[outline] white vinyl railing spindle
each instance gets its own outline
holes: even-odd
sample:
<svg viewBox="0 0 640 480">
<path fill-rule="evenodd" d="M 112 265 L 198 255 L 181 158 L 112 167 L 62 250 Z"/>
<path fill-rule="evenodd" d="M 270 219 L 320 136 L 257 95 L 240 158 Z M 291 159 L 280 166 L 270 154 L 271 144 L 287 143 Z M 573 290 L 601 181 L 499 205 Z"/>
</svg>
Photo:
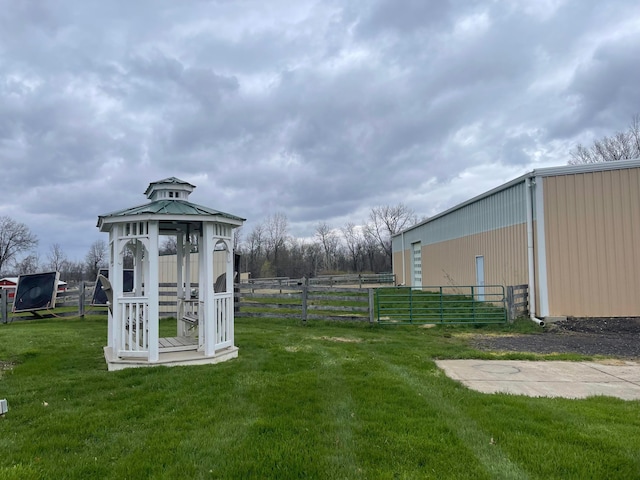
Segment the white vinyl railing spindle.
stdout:
<svg viewBox="0 0 640 480">
<path fill-rule="evenodd" d="M 216 336 L 215 341 L 216 345 L 216 349 L 223 348 L 231 346 L 231 317 L 230 306 L 232 305 L 233 295 L 232 293 L 218 294 L 215 299 L 216 305 L 216 316 L 215 320 L 216 326 Z"/>
<path fill-rule="evenodd" d="M 121 314 L 120 318 L 121 338 L 121 342 L 119 350 L 121 356 L 133 355 L 138 356 L 148 354 L 148 299 L 145 297 L 127 297 L 119 300 Z"/>
</svg>

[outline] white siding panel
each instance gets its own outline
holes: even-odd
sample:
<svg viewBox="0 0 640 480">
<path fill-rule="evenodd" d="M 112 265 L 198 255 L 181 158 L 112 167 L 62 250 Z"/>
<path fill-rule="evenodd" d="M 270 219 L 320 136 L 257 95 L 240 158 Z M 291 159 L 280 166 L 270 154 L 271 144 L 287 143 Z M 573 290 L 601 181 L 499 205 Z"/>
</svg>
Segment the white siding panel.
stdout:
<svg viewBox="0 0 640 480">
<path fill-rule="evenodd" d="M 404 233 L 404 240 L 406 246 L 419 241 L 424 246 L 508 227 L 526 222 L 525 182 L 524 181 L 460 208 L 417 227 Z M 402 251 L 402 234 L 393 238 L 393 251 Z"/>
</svg>

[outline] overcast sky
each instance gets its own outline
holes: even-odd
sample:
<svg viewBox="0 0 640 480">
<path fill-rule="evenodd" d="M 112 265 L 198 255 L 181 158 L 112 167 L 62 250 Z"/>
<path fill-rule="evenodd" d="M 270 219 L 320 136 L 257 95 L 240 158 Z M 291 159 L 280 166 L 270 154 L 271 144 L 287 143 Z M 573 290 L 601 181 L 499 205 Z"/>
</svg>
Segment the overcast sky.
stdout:
<svg viewBox="0 0 640 480">
<path fill-rule="evenodd" d="M 272 213 L 285 213 L 293 236 L 312 236 L 319 221 L 339 228 L 349 221 L 360 223 L 374 206 L 405 203 L 420 217 L 432 215 L 535 168 L 566 164 L 572 147 L 626 128 L 640 108 L 640 2 L 636 0 L 514 0 L 510 1 L 380 0 L 216 0 L 0 0 L 0 213 L 27 224 L 38 237 L 43 262 L 52 243 L 59 243 L 70 259 L 81 260 L 95 239 L 108 239 L 96 229 L 97 215 L 147 202 L 143 194 L 149 183 L 173 175 L 196 185 L 191 201 L 248 219 L 244 234 Z"/>
</svg>

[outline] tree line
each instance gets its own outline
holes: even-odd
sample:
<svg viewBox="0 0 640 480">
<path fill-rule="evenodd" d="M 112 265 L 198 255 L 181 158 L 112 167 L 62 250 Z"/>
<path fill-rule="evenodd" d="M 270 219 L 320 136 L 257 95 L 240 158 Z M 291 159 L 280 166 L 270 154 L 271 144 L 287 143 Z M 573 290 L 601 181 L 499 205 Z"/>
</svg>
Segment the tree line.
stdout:
<svg viewBox="0 0 640 480">
<path fill-rule="evenodd" d="M 605 136 L 595 141 L 589 146 L 585 146 L 581 144 L 576 145 L 570 152 L 571 158 L 568 163 L 571 164 L 588 164 L 640 158 L 640 115 L 636 114 L 632 118 L 630 123 L 626 130 L 616 132 L 614 134 Z"/>
<path fill-rule="evenodd" d="M 106 268 L 108 260 L 106 241 L 100 240 L 92 243 L 83 260 L 76 261 L 69 259 L 60 244 L 56 243 L 51 245 L 44 259 L 40 257 L 39 253 L 35 250 L 39 243 L 38 238 L 31 231 L 27 225 L 7 216 L 0 216 L 0 276 L 4 277 L 48 271 L 59 271 L 61 280 L 69 282 L 78 282 L 84 280 L 94 280 L 100 268 Z"/>
<path fill-rule="evenodd" d="M 242 231 L 236 233 L 236 251 L 241 254 L 241 271 L 250 273 L 253 278 L 275 277 L 286 276 L 295 278 L 304 277 L 314 277 L 322 274 L 372 272 L 389 272 L 392 268 L 391 236 L 416 223 L 417 217 L 413 210 L 401 203 L 394 206 L 383 206 L 372 208 L 368 219 L 360 224 L 350 223 L 337 227 L 321 221 L 316 224 L 313 237 L 305 239 L 289 236 L 287 216 L 281 212 L 270 215 L 263 221 L 253 227 L 245 236 Z"/>
<path fill-rule="evenodd" d="M 289 221 L 284 213 L 274 213 L 255 226 L 245 237 L 241 227 L 235 231 L 234 250 L 241 255 L 240 272 L 250 272 L 252 278 L 281 276 L 298 277 L 311 277 L 326 273 L 383 272 L 391 270 L 391 236 L 418 221 L 415 213 L 404 204 L 376 207 L 370 211 L 369 219 L 362 224 L 348 223 L 341 227 L 333 227 L 325 222 L 318 222 L 312 238 L 303 239 L 292 236 L 289 231 Z M 0 276 L 14 276 L 45 271 L 59 271 L 61 280 L 72 282 L 96 279 L 99 269 L 107 267 L 108 257 L 107 243 L 103 240 L 93 242 L 82 260 L 70 260 L 59 243 L 51 244 L 44 260 L 35 250 L 40 242 L 26 225 L 8 217 L 0 217 Z M 177 248 L 175 237 L 165 237 L 160 247 L 160 255 L 175 253 Z M 125 269 L 133 266 L 133 256 L 129 253 L 125 258 Z M 198 251 L 195 245 L 193 251 Z"/>
</svg>

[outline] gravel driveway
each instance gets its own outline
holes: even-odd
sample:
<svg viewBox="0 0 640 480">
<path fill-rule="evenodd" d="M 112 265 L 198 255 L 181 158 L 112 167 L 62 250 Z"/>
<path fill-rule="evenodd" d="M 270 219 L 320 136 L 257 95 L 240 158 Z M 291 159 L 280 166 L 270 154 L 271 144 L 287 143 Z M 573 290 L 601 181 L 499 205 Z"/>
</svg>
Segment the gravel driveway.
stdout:
<svg viewBox="0 0 640 480">
<path fill-rule="evenodd" d="M 640 360 L 640 318 L 633 318 L 572 318 L 545 326 L 537 334 L 523 334 L 506 336 L 478 335 L 471 342 L 475 348 L 488 351 L 505 351 L 543 353 L 577 353 L 587 355 L 601 355 L 624 359 Z"/>
</svg>

